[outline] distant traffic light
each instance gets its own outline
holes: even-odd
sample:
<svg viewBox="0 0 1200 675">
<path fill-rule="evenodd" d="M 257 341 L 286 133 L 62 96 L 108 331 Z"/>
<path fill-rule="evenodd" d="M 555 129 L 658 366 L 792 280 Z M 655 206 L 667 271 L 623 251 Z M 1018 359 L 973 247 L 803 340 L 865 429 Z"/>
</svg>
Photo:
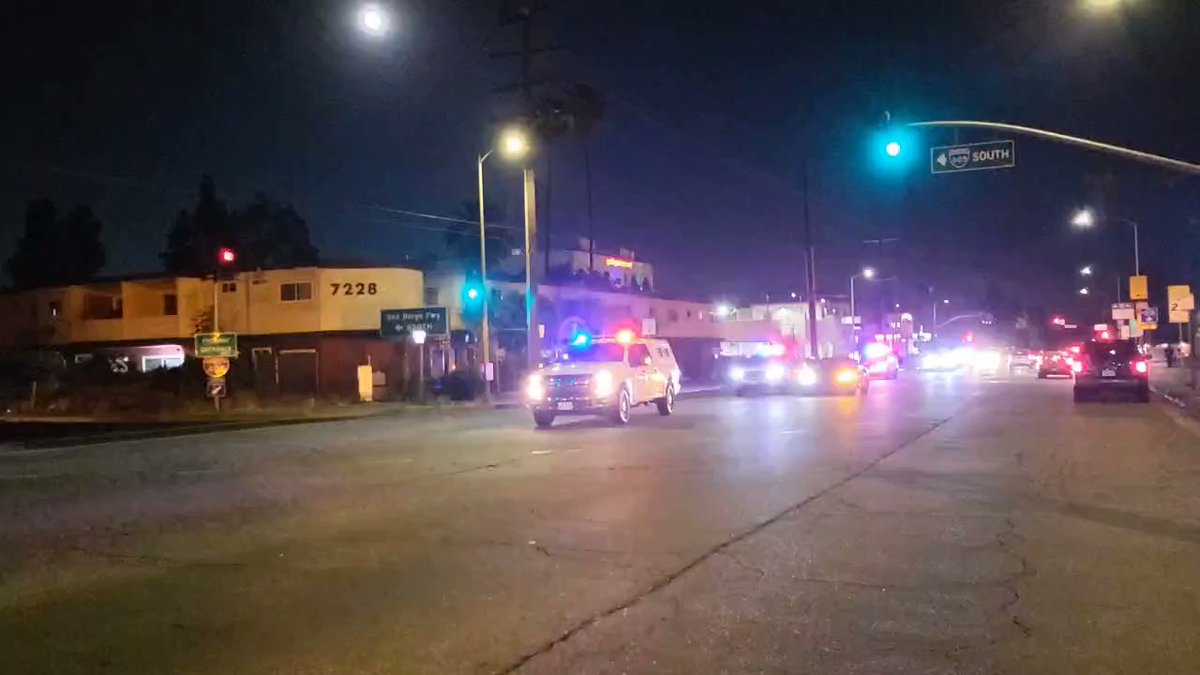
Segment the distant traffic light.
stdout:
<svg viewBox="0 0 1200 675">
<path fill-rule="evenodd" d="M 887 156 L 894 158 L 899 157 L 902 151 L 902 145 L 897 141 L 893 140 L 886 143 L 884 147 L 884 151 Z"/>
<path fill-rule="evenodd" d="M 222 265 L 231 265 L 235 263 L 237 256 L 235 251 L 231 248 L 225 247 L 221 247 L 218 251 L 218 263 Z"/>
<path fill-rule="evenodd" d="M 464 285 L 462 291 L 462 298 L 463 312 L 464 316 L 479 318 L 482 314 L 483 296 L 484 291 L 483 286 L 479 281 L 469 280 Z"/>
</svg>

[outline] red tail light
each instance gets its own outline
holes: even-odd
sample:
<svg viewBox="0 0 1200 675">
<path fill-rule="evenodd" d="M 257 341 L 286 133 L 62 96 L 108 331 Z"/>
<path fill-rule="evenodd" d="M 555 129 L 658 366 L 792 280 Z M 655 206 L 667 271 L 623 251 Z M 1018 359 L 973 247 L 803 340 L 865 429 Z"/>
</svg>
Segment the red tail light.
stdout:
<svg viewBox="0 0 1200 675">
<path fill-rule="evenodd" d="M 1148 363 L 1144 360 L 1137 360 L 1132 363 L 1134 369 L 1136 373 L 1141 374 L 1148 374 Z"/>
</svg>

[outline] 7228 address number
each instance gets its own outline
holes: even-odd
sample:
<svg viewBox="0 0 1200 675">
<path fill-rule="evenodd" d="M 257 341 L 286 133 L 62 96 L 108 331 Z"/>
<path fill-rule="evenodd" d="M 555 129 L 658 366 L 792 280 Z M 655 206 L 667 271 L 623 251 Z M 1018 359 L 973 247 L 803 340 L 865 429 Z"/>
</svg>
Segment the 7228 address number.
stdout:
<svg viewBox="0 0 1200 675">
<path fill-rule="evenodd" d="M 361 282 L 355 283 L 346 282 L 344 283 L 334 282 L 330 284 L 331 288 L 331 294 L 335 296 L 339 295 L 348 296 L 377 295 L 378 288 L 376 283 L 365 283 Z"/>
</svg>

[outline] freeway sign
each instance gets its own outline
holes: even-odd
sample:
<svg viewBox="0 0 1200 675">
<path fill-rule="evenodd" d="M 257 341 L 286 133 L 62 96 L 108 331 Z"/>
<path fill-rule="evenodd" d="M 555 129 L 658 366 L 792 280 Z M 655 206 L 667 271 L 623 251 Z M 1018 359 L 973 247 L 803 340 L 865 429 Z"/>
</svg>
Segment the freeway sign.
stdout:
<svg viewBox="0 0 1200 675">
<path fill-rule="evenodd" d="M 194 336 L 195 357 L 200 358 L 207 358 L 222 357 L 229 358 L 237 356 L 237 333 L 199 333 Z"/>
<path fill-rule="evenodd" d="M 1135 317 L 1135 305 L 1130 302 L 1112 303 L 1112 316 L 1113 320 L 1121 320 L 1132 321 Z"/>
<path fill-rule="evenodd" d="M 1144 307 L 1139 310 L 1138 323 L 1143 330 L 1151 330 L 1157 328 L 1158 318 L 1158 311 L 1157 307 Z"/>
<path fill-rule="evenodd" d="M 931 147 L 930 162 L 931 173 L 935 174 L 1006 168 L 1015 167 L 1015 143 L 1012 139 L 980 143 Z"/>
<path fill-rule="evenodd" d="M 449 332 L 447 309 L 443 307 L 420 307 L 422 308 L 380 310 L 381 337 L 390 338 L 406 338 L 415 330 L 422 330 L 430 337 L 447 336 Z"/>
</svg>

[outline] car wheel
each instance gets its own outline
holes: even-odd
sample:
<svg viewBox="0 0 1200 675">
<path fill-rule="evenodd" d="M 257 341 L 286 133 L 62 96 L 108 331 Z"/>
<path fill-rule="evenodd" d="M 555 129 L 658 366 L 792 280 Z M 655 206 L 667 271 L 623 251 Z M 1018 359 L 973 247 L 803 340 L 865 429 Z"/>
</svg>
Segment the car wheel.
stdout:
<svg viewBox="0 0 1200 675">
<path fill-rule="evenodd" d="M 631 399 L 628 390 L 622 389 L 620 393 L 616 404 L 611 414 L 611 419 L 614 424 L 623 425 L 627 424 L 630 418 L 631 404 Z"/>
<path fill-rule="evenodd" d="M 534 421 L 537 428 L 542 429 L 548 428 L 552 425 L 555 418 L 555 413 L 551 411 L 534 411 L 533 414 Z"/>
<path fill-rule="evenodd" d="M 663 397 L 656 400 L 657 409 L 661 416 L 668 416 L 673 413 L 675 396 L 672 386 L 668 385 L 666 389 Z"/>
</svg>

